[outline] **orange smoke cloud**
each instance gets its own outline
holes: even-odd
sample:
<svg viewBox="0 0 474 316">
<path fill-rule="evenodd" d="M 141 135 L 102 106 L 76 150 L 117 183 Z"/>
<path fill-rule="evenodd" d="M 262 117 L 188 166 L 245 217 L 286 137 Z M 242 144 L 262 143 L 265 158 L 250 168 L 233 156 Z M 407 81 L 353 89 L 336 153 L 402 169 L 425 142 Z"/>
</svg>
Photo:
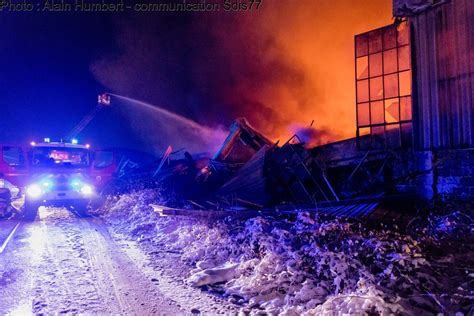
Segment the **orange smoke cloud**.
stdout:
<svg viewBox="0 0 474 316">
<path fill-rule="evenodd" d="M 117 94 L 126 95 L 158 105 L 208 126 L 229 125 L 236 117 L 247 117 L 250 123 L 275 140 L 279 139 L 284 141 L 296 131 L 304 131 L 305 137 L 313 145 L 355 136 L 354 35 L 391 23 L 391 0 L 301 0 L 297 1 L 264 1 L 258 12 L 216 12 L 189 14 L 179 13 L 156 15 L 139 15 L 116 21 L 117 51 L 112 54 L 103 56 L 90 66 L 100 83 Z M 151 130 L 145 133 L 156 135 L 165 149 L 167 140 L 162 134 Z M 314 119 L 313 131 L 307 128 Z M 319 140 L 308 139 L 312 136 Z"/>
<path fill-rule="evenodd" d="M 209 16 L 210 22 L 203 24 L 213 26 L 211 30 L 220 43 L 220 54 L 228 57 L 228 75 L 235 80 L 235 84 L 226 86 L 221 92 L 221 96 L 228 104 L 237 103 L 242 105 L 235 109 L 236 114 L 247 116 L 254 125 L 275 139 L 285 139 L 293 133 L 298 125 L 304 130 L 314 120 L 316 129 L 324 131 L 326 142 L 355 136 L 355 94 L 354 71 L 354 35 L 391 23 L 391 0 L 317 0 L 304 0 L 302 1 L 285 1 L 265 2 L 260 12 L 251 14 L 243 13 L 223 17 Z"/>
</svg>

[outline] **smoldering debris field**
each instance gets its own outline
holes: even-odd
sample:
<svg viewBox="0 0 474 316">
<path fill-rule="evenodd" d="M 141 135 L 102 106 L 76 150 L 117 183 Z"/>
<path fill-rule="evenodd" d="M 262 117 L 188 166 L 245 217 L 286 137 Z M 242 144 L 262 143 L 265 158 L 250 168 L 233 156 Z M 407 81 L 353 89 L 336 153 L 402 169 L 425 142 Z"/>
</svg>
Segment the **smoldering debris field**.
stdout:
<svg viewBox="0 0 474 316">
<path fill-rule="evenodd" d="M 466 314 L 472 313 L 473 285 L 474 278 L 472 248 L 472 220 L 461 210 L 436 210 L 433 214 L 415 219 L 405 227 L 383 224 L 376 227 L 366 222 L 324 218 L 312 212 L 302 211 L 285 218 L 265 216 L 238 221 L 231 217 L 218 220 L 201 219 L 183 216 L 160 216 L 151 205 L 163 203 L 163 197 L 158 190 L 144 190 L 112 198 L 100 212 L 117 240 L 132 242 L 168 279 L 166 288 L 176 291 L 192 291 L 231 305 L 231 310 L 254 314 L 262 312 L 289 315 L 315 315 L 341 313 L 360 314 L 400 315 L 445 313 L 452 314 L 459 312 Z M 175 301 L 188 309 L 208 310 L 205 301 L 185 303 L 178 294 Z"/>
</svg>

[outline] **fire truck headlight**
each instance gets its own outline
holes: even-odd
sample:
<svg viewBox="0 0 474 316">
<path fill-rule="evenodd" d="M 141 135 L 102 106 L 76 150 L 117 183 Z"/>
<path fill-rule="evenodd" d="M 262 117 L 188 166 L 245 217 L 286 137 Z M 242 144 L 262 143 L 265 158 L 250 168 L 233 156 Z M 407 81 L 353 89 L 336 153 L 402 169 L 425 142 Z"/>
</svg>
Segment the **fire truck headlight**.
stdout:
<svg viewBox="0 0 474 316">
<path fill-rule="evenodd" d="M 33 198 L 37 198 L 41 196 L 43 192 L 40 186 L 35 184 L 33 184 L 29 186 L 26 191 L 28 195 L 29 196 Z"/>
<path fill-rule="evenodd" d="M 93 194 L 93 190 L 94 191 L 92 186 L 86 184 L 81 187 L 80 192 L 84 195 L 88 196 Z"/>
<path fill-rule="evenodd" d="M 43 187 L 47 188 L 51 188 L 53 185 L 52 181 L 48 180 L 46 180 L 42 181 L 42 183 Z"/>
</svg>

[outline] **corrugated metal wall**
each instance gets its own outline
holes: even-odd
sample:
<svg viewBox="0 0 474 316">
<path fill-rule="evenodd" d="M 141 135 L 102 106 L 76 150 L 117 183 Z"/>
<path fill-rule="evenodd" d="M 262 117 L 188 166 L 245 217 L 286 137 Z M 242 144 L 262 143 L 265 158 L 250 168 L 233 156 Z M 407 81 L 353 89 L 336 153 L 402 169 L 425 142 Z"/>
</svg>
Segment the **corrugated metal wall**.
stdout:
<svg viewBox="0 0 474 316">
<path fill-rule="evenodd" d="M 463 148 L 474 147 L 474 0 L 454 0 L 447 3 L 428 10 L 418 15 L 409 18 L 412 26 L 412 35 L 414 74 L 413 96 L 414 104 L 414 136 L 416 147 L 420 149 L 453 148 Z"/>
</svg>

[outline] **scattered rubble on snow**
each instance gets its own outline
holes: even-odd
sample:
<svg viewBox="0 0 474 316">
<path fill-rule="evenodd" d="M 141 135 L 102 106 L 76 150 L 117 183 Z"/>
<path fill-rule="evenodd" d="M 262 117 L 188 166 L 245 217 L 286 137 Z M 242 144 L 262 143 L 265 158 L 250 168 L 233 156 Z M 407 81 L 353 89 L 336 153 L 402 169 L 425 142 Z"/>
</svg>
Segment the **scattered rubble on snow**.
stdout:
<svg viewBox="0 0 474 316">
<path fill-rule="evenodd" d="M 414 213 L 415 202 L 410 195 L 387 195 L 394 187 L 384 178 L 392 176 L 388 168 L 396 168 L 397 153 L 382 151 L 361 153 L 352 149 L 355 143 L 347 142 L 310 150 L 295 136 L 283 145 L 273 144 L 243 119 L 239 119 L 233 125 L 227 139 L 211 160 L 196 160 L 188 153 L 184 159 L 173 160 L 170 147 L 156 164 L 127 174 L 128 193 L 110 197 L 100 213 L 114 229 L 140 243 L 148 243 L 152 249 L 178 254 L 186 267 L 187 286 L 204 288 L 240 306 L 245 311 L 289 315 L 346 313 L 392 314 L 472 312 L 473 288 L 472 219 L 462 211 Z"/>
<path fill-rule="evenodd" d="M 257 217 L 242 221 L 236 221 L 232 218 L 213 220 L 179 216 L 161 216 L 150 207 L 149 203 L 163 203 L 162 196 L 158 190 L 145 190 L 128 194 L 109 200 L 105 213 L 101 214 L 113 228 L 117 228 L 138 242 L 150 242 L 156 249 L 179 253 L 183 262 L 189 266 L 187 280 L 190 285 L 205 288 L 241 306 L 243 310 L 256 311 L 263 310 L 269 313 L 280 313 L 288 315 L 341 312 L 354 313 L 365 311 L 379 314 L 457 312 L 469 313 L 473 296 L 472 258 L 469 240 L 472 240 L 473 222 L 465 215 L 430 216 L 425 222 L 411 223 L 411 230 L 423 232 L 414 234 L 387 227 L 369 228 L 362 222 L 337 219 L 326 219 L 313 213 L 299 212 L 297 217 Z M 458 241 L 458 232 L 468 233 L 465 241 Z M 457 248 L 446 246 L 457 241 Z"/>
</svg>

